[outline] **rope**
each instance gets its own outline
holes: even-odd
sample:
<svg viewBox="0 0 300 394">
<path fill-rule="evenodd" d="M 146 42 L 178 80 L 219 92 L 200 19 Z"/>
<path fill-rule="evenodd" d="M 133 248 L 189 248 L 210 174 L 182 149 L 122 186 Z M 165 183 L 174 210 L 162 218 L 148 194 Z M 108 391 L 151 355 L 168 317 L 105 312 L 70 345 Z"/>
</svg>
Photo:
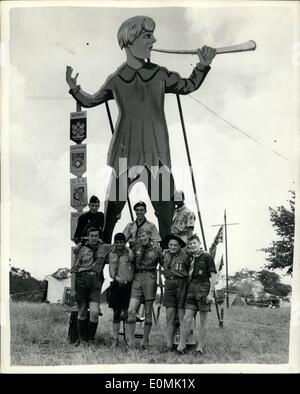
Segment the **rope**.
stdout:
<svg viewBox="0 0 300 394">
<path fill-rule="evenodd" d="M 189 97 L 190 97 L 201 105 L 207 110 L 211 113 L 213 114 L 224 122 L 231 127 L 242 134 L 256 143 L 264 147 L 269 150 L 273 153 L 287 161 L 293 164 L 289 159 L 277 152 L 272 149 L 260 141 L 256 139 L 242 130 L 238 127 L 231 123 L 211 109 L 197 99 L 191 95 L 189 93 Z"/>
</svg>

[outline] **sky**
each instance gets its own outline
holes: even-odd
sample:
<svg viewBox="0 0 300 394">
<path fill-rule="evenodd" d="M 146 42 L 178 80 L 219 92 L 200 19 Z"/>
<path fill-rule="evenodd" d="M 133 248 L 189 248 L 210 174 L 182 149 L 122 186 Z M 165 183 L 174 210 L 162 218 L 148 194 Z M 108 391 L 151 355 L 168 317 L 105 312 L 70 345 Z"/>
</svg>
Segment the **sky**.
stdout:
<svg viewBox="0 0 300 394">
<path fill-rule="evenodd" d="M 230 274 L 245 268 L 256 270 L 264 267 L 266 255 L 258 250 L 269 245 L 277 237 L 270 222 L 269 207 L 288 206 L 289 190 L 295 190 L 296 140 L 299 127 L 298 100 L 299 76 L 299 34 L 297 37 L 295 3 L 260 5 L 255 1 L 252 6 L 242 5 L 216 7 L 212 4 L 207 6 L 148 8 L 104 7 L 29 7 L 11 9 L 9 23 L 9 119 L 9 253 L 12 265 L 26 270 L 39 280 L 63 267 L 71 267 L 70 217 L 70 186 L 69 155 L 70 144 L 69 133 L 70 112 L 76 111 L 75 100 L 69 95 L 65 77 L 66 64 L 79 73 L 78 81 L 86 92 L 94 93 L 125 59 L 125 54 L 118 46 L 116 34 L 121 23 L 128 17 L 141 14 L 151 16 L 156 21 L 156 48 L 179 49 L 194 49 L 203 45 L 218 47 L 254 40 L 257 44 L 256 51 L 216 56 L 206 80 L 199 90 L 181 98 L 205 234 L 209 246 L 218 230 L 213 225 L 222 223 L 225 209 L 228 223 L 240 223 L 228 227 L 228 261 Z M 100 197 L 102 210 L 111 169 L 105 164 L 111 135 L 104 105 L 87 109 L 88 136 L 87 143 L 87 167 L 88 195 L 96 194 Z M 194 198 L 175 95 L 166 95 L 165 109 L 170 139 L 171 158 L 176 187 L 185 191 L 187 206 L 196 211 Z M 151 61 L 188 77 L 197 61 L 194 55 L 167 55 L 153 52 Z M 144 198 L 148 206 L 147 218 L 157 223 L 145 189 L 142 185 L 136 185 L 130 196 L 133 203 Z M 126 206 L 115 231 L 122 231 L 130 219 Z M 230 126 L 199 103 L 196 99 L 243 132 Z M 116 121 L 118 107 L 110 100 L 111 114 Z M 199 221 L 194 231 L 200 234 Z"/>
</svg>

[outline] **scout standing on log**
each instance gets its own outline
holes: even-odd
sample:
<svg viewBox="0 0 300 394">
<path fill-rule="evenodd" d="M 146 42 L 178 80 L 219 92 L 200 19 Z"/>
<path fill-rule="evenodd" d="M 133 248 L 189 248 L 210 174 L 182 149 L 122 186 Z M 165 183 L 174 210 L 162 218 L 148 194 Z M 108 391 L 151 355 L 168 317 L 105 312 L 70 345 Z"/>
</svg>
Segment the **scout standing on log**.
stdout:
<svg viewBox="0 0 300 394">
<path fill-rule="evenodd" d="M 135 16 L 124 21 L 118 31 L 118 41 L 121 48 L 125 50 L 126 60 L 114 73 L 109 76 L 104 84 L 95 94 L 91 95 L 83 91 L 77 83 L 78 73 L 72 78 L 73 67 L 67 66 L 66 79 L 70 89 L 70 94 L 84 107 L 93 107 L 113 99 L 118 103 L 119 115 L 117 123 L 109 149 L 107 162 L 113 169 L 107 193 L 105 213 L 104 238 L 105 242 L 111 242 L 112 233 L 119 216 L 126 202 L 127 196 L 136 180 L 142 181 L 145 185 L 158 218 L 160 234 L 162 238 L 169 234 L 174 210 L 174 205 L 170 198 L 174 192 L 174 180 L 171 171 L 171 164 L 168 131 L 164 111 L 164 97 L 166 93 L 181 94 L 186 95 L 198 89 L 201 85 L 210 69 L 210 65 L 216 53 L 215 49 L 205 46 L 197 51 L 199 62 L 193 70 L 190 78 L 182 78 L 177 72 L 171 72 L 165 68 L 144 59 L 150 59 L 153 45 L 156 41 L 153 34 L 155 27 L 155 22 L 147 16 Z M 164 177 L 163 182 L 159 182 L 160 174 Z"/>
</svg>

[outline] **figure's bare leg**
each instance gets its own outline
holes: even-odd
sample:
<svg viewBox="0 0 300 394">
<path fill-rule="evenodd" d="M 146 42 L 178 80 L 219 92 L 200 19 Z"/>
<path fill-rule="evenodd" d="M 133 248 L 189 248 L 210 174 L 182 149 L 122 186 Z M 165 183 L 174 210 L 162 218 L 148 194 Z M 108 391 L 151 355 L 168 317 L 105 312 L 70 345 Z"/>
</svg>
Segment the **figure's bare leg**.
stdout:
<svg viewBox="0 0 300 394">
<path fill-rule="evenodd" d="M 162 239 L 164 239 L 166 235 L 170 234 L 170 230 L 173 216 L 175 208 L 174 203 L 171 198 L 174 193 L 175 187 L 173 175 L 167 168 L 168 167 L 161 166 L 158 172 L 154 177 L 152 173 L 149 177 L 148 185 L 146 185 L 148 192 L 150 198 L 156 215 L 158 219 L 159 227 L 159 232 Z"/>
<path fill-rule="evenodd" d="M 148 347 L 149 343 L 149 337 L 152 326 L 152 312 L 153 304 L 154 300 L 149 300 L 145 301 L 145 316 L 144 329 L 144 333 L 143 338 L 141 343 L 141 347 L 146 349 Z"/>
<path fill-rule="evenodd" d="M 130 348 L 134 348 L 135 342 L 135 338 L 136 318 L 136 313 L 138 309 L 140 304 L 140 300 L 133 298 L 131 298 L 129 304 L 128 312 L 128 316 L 126 324 L 126 328 L 128 336 L 128 344 Z"/>
<path fill-rule="evenodd" d="M 176 308 L 172 307 L 167 307 L 166 310 L 167 330 L 166 337 L 167 341 L 167 345 L 171 350 L 172 348 L 174 343 L 175 327 L 175 322 Z"/>
<path fill-rule="evenodd" d="M 187 338 L 190 331 L 193 317 L 194 317 L 195 311 L 190 309 L 187 309 L 186 308 L 184 317 L 181 331 L 180 340 L 177 350 L 181 351 L 185 349 L 186 345 Z"/>
</svg>

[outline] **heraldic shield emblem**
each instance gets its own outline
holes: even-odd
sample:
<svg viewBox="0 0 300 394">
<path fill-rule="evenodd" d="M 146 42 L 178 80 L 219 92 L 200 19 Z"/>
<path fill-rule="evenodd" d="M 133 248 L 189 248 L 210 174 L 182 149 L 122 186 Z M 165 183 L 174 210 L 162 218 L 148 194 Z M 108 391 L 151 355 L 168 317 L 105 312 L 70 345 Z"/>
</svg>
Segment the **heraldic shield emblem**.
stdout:
<svg viewBox="0 0 300 394">
<path fill-rule="evenodd" d="M 81 111 L 83 112 L 72 112 L 70 115 L 70 139 L 76 143 L 79 144 L 84 140 L 86 139 L 87 133 L 87 115 L 86 111 Z"/>
<path fill-rule="evenodd" d="M 86 171 L 87 153 L 86 144 L 82 144 L 78 145 L 71 145 L 70 148 L 70 172 L 74 175 L 78 177 L 81 177 Z"/>
<path fill-rule="evenodd" d="M 86 207 L 88 203 L 87 198 L 87 178 L 73 178 L 75 179 L 70 179 L 71 193 L 71 206 L 80 212 Z"/>
</svg>

